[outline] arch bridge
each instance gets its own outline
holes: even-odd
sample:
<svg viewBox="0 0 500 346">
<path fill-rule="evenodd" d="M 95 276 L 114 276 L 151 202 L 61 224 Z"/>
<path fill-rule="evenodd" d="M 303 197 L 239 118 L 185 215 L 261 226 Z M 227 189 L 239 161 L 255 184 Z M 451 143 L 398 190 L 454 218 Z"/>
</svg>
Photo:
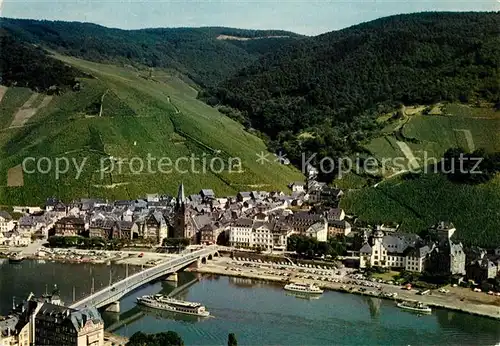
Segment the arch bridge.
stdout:
<svg viewBox="0 0 500 346">
<path fill-rule="evenodd" d="M 93 306 L 97 308 L 110 307 L 110 311 L 119 312 L 119 300 L 136 289 L 148 283 L 161 277 L 167 276 L 176 272 L 194 263 L 203 264 L 215 257 L 219 256 L 219 250 L 217 245 L 212 245 L 180 256 L 162 261 L 156 266 L 137 273 L 111 285 L 83 299 L 72 304 L 69 308 L 80 309 Z"/>
</svg>

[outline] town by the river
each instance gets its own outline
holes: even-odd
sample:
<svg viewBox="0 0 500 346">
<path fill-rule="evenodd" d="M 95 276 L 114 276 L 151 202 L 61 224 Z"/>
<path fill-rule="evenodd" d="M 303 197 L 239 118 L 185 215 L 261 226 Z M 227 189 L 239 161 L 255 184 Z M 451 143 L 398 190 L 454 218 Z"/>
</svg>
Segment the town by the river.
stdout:
<svg viewBox="0 0 500 346">
<path fill-rule="evenodd" d="M 138 331 L 152 333 L 173 330 L 180 334 L 187 345 L 202 344 L 221 345 L 226 343 L 228 333 L 236 333 L 240 345 L 270 344 L 291 345 L 325 345 L 329 344 L 346 345 L 378 344 L 391 345 L 497 345 L 500 341 L 500 323 L 496 320 L 445 310 L 435 309 L 429 316 L 421 316 L 398 309 L 392 301 L 328 291 L 316 299 L 303 299 L 284 291 L 281 285 L 248 279 L 184 273 L 179 274 L 179 282 L 156 282 L 131 293 L 122 300 L 120 314 L 108 313 L 103 314 L 107 330 L 120 335 L 129 336 Z M 70 264 L 34 261 L 24 261 L 18 265 L 3 260 L 0 264 L 0 314 L 6 314 L 12 306 L 12 296 L 20 300 L 26 298 L 30 292 L 40 295 L 57 284 L 62 300 L 68 303 L 85 295 L 92 289 L 96 290 L 140 269 L 132 266 L 81 264 Z M 136 307 L 135 300 L 137 296 L 159 292 L 167 293 L 189 282 L 193 283 L 179 293 L 180 298 L 204 304 L 214 317 L 206 319 L 168 314 Z"/>
</svg>

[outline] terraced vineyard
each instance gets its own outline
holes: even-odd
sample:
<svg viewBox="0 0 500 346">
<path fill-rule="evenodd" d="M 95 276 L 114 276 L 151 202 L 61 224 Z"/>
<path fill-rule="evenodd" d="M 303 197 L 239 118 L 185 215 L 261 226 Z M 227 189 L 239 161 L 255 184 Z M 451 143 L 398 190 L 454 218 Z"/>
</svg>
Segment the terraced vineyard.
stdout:
<svg viewBox="0 0 500 346">
<path fill-rule="evenodd" d="M 150 78 L 146 72 L 59 56 L 57 57 L 93 75 L 93 79 L 80 79 L 80 91 L 71 91 L 55 97 L 44 105 L 42 99 L 37 104 L 37 111 L 20 126 L 11 126 L 16 113 L 33 94 L 28 89 L 8 88 L 0 104 L 0 203 L 7 204 L 42 203 L 46 197 L 54 195 L 66 199 L 89 196 L 111 198 L 135 198 L 151 192 L 173 193 L 182 180 L 190 194 L 203 188 L 213 188 L 218 195 L 235 194 L 239 190 L 284 189 L 290 181 L 301 179 L 301 173 L 293 168 L 275 163 L 270 153 L 268 163 L 261 165 L 256 162 L 257 153 L 266 152 L 266 147 L 260 139 L 243 130 L 243 126 L 222 115 L 218 111 L 195 99 L 197 91 L 181 80 L 165 72 L 157 72 Z M 47 170 L 49 160 L 53 167 L 47 174 L 22 172 L 19 165 L 28 157 L 34 158 L 25 165 L 28 171 L 36 170 L 36 162 L 45 157 L 41 163 L 42 172 Z M 69 160 L 68 171 L 55 177 L 54 166 L 58 157 L 61 170 L 67 169 L 63 157 Z M 175 170 L 175 162 L 180 158 L 188 158 L 179 162 L 180 171 Z M 159 161 L 163 157 L 163 174 L 159 170 Z M 194 154 L 195 165 L 193 169 L 190 159 Z M 147 168 L 149 154 L 152 169 Z"/>
<path fill-rule="evenodd" d="M 500 151 L 500 112 L 495 111 L 491 108 L 477 108 L 465 105 L 451 104 L 449 105 L 441 106 L 439 114 L 431 115 L 424 115 L 420 112 L 411 115 L 407 115 L 403 118 L 387 125 L 383 131 L 383 136 L 371 140 L 366 147 L 379 162 L 386 160 L 388 169 L 380 173 L 386 177 L 397 172 L 399 167 L 395 167 L 394 158 L 400 158 L 401 165 L 406 169 L 412 168 L 412 158 L 416 159 L 420 167 L 435 160 L 439 160 L 447 149 L 457 147 L 470 151 L 481 148 L 491 152 Z"/>
<path fill-rule="evenodd" d="M 374 186 L 350 191 L 342 201 L 342 206 L 349 212 L 369 222 L 375 223 L 392 221 L 402 224 L 402 229 L 411 232 L 418 232 L 441 220 L 451 220 L 457 227 L 457 237 L 468 244 L 487 246 L 500 242 L 498 227 L 500 222 L 500 177 L 482 185 L 474 186 L 463 184 L 454 184 L 441 174 L 435 174 L 432 170 L 413 179 L 405 179 L 402 175 L 396 176 L 397 168 L 389 165 L 399 156 L 407 169 L 410 163 L 407 153 L 401 148 L 408 148 L 423 169 L 426 157 L 431 164 L 434 157 L 438 161 L 447 149 L 454 147 L 460 147 L 470 151 L 481 148 L 491 152 L 500 151 L 500 113 L 490 108 L 477 108 L 464 105 L 453 104 L 440 107 L 438 114 L 428 115 L 416 113 L 389 125 L 385 128 L 385 135 L 371 141 L 366 147 L 380 162 L 385 159 L 389 166 L 384 175 L 386 180 Z"/>
<path fill-rule="evenodd" d="M 396 178 L 378 186 L 349 192 L 341 203 L 348 213 L 357 215 L 362 219 L 372 223 L 395 222 L 401 224 L 402 230 L 408 232 L 419 232 L 441 220 L 448 220 L 453 222 L 457 228 L 457 238 L 467 244 L 489 247 L 500 242 L 500 234 L 497 229 L 500 222 L 500 176 L 484 185 L 474 186 L 453 184 L 440 174 L 428 174 L 414 180 L 406 181 Z"/>
</svg>

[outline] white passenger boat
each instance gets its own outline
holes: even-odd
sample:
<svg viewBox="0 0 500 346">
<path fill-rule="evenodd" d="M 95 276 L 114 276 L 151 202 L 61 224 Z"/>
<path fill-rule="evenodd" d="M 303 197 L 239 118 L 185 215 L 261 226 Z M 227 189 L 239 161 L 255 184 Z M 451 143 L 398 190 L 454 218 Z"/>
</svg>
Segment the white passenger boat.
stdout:
<svg viewBox="0 0 500 346">
<path fill-rule="evenodd" d="M 287 292 L 286 295 L 301 299 L 310 300 L 316 300 L 321 298 L 321 295 L 317 294 L 300 293 L 295 291 L 293 292 Z"/>
<path fill-rule="evenodd" d="M 420 302 L 399 302 L 401 303 L 397 303 L 397 306 L 402 309 L 408 310 L 413 312 L 422 313 L 431 313 L 432 309 L 426 305 Z"/>
<path fill-rule="evenodd" d="M 296 292 L 312 294 L 321 294 L 324 292 L 320 288 L 313 284 L 301 283 L 290 283 L 284 286 L 285 291 L 286 290 Z"/>
<path fill-rule="evenodd" d="M 180 313 L 198 316 L 203 317 L 209 317 L 210 313 L 206 311 L 204 306 L 199 303 L 179 300 L 161 295 L 160 293 L 155 295 L 147 295 L 137 298 L 138 303 L 148 307 L 163 310 Z"/>
</svg>

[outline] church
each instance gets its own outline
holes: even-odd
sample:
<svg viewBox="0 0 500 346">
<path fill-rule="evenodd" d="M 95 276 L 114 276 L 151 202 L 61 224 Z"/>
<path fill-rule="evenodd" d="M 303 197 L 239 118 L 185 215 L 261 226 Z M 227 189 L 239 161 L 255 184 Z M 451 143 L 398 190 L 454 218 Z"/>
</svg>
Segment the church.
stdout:
<svg viewBox="0 0 500 346">
<path fill-rule="evenodd" d="M 404 269 L 408 271 L 422 272 L 425 267 L 425 260 L 430 249 L 428 246 L 422 244 L 420 237 L 416 234 L 402 233 L 397 232 L 389 234 L 385 234 L 378 226 L 369 236 L 366 236 L 365 242 L 360 251 L 360 268 L 365 268 L 374 266 L 398 269 Z"/>
<path fill-rule="evenodd" d="M 194 242 L 196 241 L 196 231 L 192 224 L 190 216 L 190 212 L 188 206 L 188 202 L 185 196 L 185 192 L 183 183 L 181 183 L 178 189 L 176 201 L 173 212 L 169 221 L 170 226 L 169 231 L 168 238 L 187 238 Z"/>
</svg>

